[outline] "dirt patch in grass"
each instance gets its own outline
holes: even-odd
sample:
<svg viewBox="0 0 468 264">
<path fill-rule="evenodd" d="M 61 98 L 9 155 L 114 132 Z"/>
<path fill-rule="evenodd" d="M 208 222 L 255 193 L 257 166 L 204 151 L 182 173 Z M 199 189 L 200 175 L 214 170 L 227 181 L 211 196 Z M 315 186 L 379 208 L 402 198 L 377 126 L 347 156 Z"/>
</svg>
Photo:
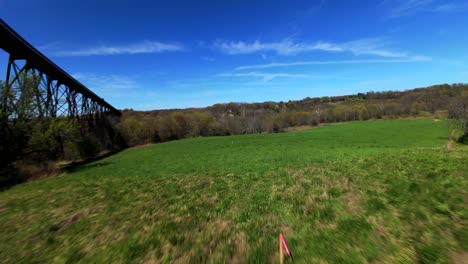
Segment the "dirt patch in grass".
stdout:
<svg viewBox="0 0 468 264">
<path fill-rule="evenodd" d="M 309 195 L 305 201 L 305 203 L 302 207 L 302 208 L 304 215 L 308 215 L 312 213 L 315 205 L 315 196 L 313 195 Z"/>
<path fill-rule="evenodd" d="M 67 218 L 60 222 L 49 227 L 48 231 L 41 231 L 38 233 L 30 237 L 31 242 L 36 242 L 46 237 L 48 233 L 55 235 L 59 234 L 65 230 L 85 215 L 82 213 L 77 213 Z"/>
<path fill-rule="evenodd" d="M 452 130 L 448 138 L 448 141 L 446 146 L 447 150 L 449 150 L 450 151 L 455 149 L 456 147 L 455 141 L 457 137 L 457 135 L 456 137 L 457 132 L 456 130 Z"/>
<path fill-rule="evenodd" d="M 306 130 L 320 127 L 322 125 L 311 126 L 313 125 L 303 125 L 301 126 L 297 126 L 289 127 L 285 129 L 285 132 L 292 132 Z"/>
<path fill-rule="evenodd" d="M 468 252 L 460 252 L 456 253 L 452 253 L 451 256 L 451 260 L 452 260 L 454 264 L 468 264 Z"/>
<path fill-rule="evenodd" d="M 450 140 L 449 140 L 446 146 L 447 150 L 451 151 L 455 149 L 455 144 L 456 146 L 455 142 L 454 142 Z"/>
<path fill-rule="evenodd" d="M 161 252 L 164 256 L 165 255 L 169 254 L 173 246 L 169 243 L 167 243 L 161 248 Z"/>
<path fill-rule="evenodd" d="M 293 234 L 293 230 L 290 226 L 286 225 L 282 225 L 280 229 L 280 233 L 284 235 L 286 237 L 288 237 L 292 235 Z"/>
<path fill-rule="evenodd" d="M 221 233 L 225 231 L 234 224 L 232 222 L 227 220 L 221 219 L 216 219 L 207 223 L 205 229 L 210 230 L 212 230 L 218 233 Z"/>
<path fill-rule="evenodd" d="M 155 145 L 155 143 L 147 143 L 145 144 L 137 145 L 130 148 L 141 148 Z"/>
<path fill-rule="evenodd" d="M 76 222 L 83 216 L 82 214 L 78 213 L 64 220 L 57 224 L 51 226 L 49 230 L 54 233 L 59 233 L 63 231 Z"/>
<path fill-rule="evenodd" d="M 342 200 L 346 208 L 346 211 L 351 214 L 358 215 L 362 214 L 363 211 L 361 207 L 361 201 L 360 197 L 356 192 L 352 191 L 348 191 L 343 197 Z"/>
<path fill-rule="evenodd" d="M 242 232 L 237 235 L 237 236 L 234 243 L 234 251 L 230 261 L 230 263 L 245 263 L 247 259 L 246 259 L 248 248 L 248 243 L 246 233 Z"/>
</svg>

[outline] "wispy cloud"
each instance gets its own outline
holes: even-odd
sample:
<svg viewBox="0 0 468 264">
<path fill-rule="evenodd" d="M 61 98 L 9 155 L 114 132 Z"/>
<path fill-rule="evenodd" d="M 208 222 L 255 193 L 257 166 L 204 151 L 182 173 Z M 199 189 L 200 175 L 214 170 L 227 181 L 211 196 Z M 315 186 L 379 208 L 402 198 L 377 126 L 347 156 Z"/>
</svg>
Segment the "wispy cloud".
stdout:
<svg viewBox="0 0 468 264">
<path fill-rule="evenodd" d="M 318 76 L 304 74 L 300 74 L 280 73 L 272 73 L 252 72 L 248 72 L 246 73 L 227 73 L 219 74 L 216 76 L 227 77 L 253 77 L 262 78 L 264 82 L 267 82 L 272 80 L 276 78 L 305 78 L 320 77 Z"/>
<path fill-rule="evenodd" d="M 456 10 L 461 7 L 460 6 L 452 3 L 448 3 L 450 4 L 442 4 L 434 7 L 432 10 L 438 12 L 451 12 Z M 466 7 L 466 4 L 465 5 Z"/>
<path fill-rule="evenodd" d="M 365 38 L 367 39 L 362 39 L 345 43 L 340 45 L 343 51 L 349 51 L 356 55 L 373 55 L 383 57 L 397 58 L 406 57 L 407 53 L 389 50 L 384 47 L 387 43 L 386 39 L 378 38 Z"/>
<path fill-rule="evenodd" d="M 49 50 L 50 49 L 55 48 L 61 44 L 61 42 L 59 41 L 56 41 L 48 43 L 41 45 L 37 46 L 36 48 L 41 51 Z"/>
<path fill-rule="evenodd" d="M 468 3 L 459 3 L 443 1 L 431 0 L 384 0 L 380 5 L 388 8 L 387 16 L 390 18 L 395 18 L 412 15 L 422 12 L 453 12 L 468 9 Z"/>
<path fill-rule="evenodd" d="M 356 55 L 372 55 L 384 57 L 394 57 L 394 58 L 407 56 L 406 53 L 390 50 L 384 47 L 387 45 L 385 39 L 379 38 L 367 38 L 343 43 L 336 43 L 320 41 L 312 43 L 295 42 L 288 39 L 278 42 L 262 42 L 257 40 L 253 42 L 235 41 L 216 41 L 213 46 L 227 54 L 233 55 L 240 54 L 249 54 L 261 52 L 274 52 L 280 55 L 295 55 L 301 53 L 314 51 L 337 52 L 350 52 Z"/>
<path fill-rule="evenodd" d="M 140 43 L 136 43 L 128 45 L 115 46 L 105 45 L 74 50 L 69 50 L 57 51 L 52 55 L 59 56 L 88 56 L 111 55 L 131 54 L 154 53 L 169 52 L 180 51 L 185 50 L 183 46 L 179 44 L 169 43 L 165 43 L 153 41 L 144 41 Z"/>
<path fill-rule="evenodd" d="M 468 3 L 466 2 L 464 3 L 446 3 L 437 5 L 431 8 L 429 11 L 436 12 L 458 12 L 468 10 Z"/>
<path fill-rule="evenodd" d="M 250 43 L 242 41 L 229 41 L 221 42 L 219 41 L 215 42 L 214 46 L 219 49 L 223 52 L 231 55 L 242 54 L 249 54 L 253 53 L 262 52 L 272 51 L 278 54 L 283 55 L 293 55 L 299 53 L 316 50 L 329 51 L 341 51 L 340 48 L 328 43 L 324 43 L 320 42 L 312 44 L 298 43 L 288 40 L 284 40 L 280 42 L 272 42 L 268 43 L 260 42 L 258 40 Z"/>
<path fill-rule="evenodd" d="M 253 65 L 241 66 L 234 69 L 237 70 L 260 69 L 270 68 L 287 67 L 295 66 L 312 65 L 326 65 L 349 64 L 370 64 L 393 63 L 403 63 L 420 62 L 424 62 L 431 61 L 432 58 L 424 56 L 413 56 L 408 58 L 396 59 L 377 59 L 355 60 L 348 60 L 326 61 L 301 61 L 282 63 L 274 63 Z"/>
<path fill-rule="evenodd" d="M 211 57 L 202 57 L 204 56 L 201 57 L 199 58 L 205 61 L 212 62 L 216 61 L 215 60 L 215 59 Z"/>
<path fill-rule="evenodd" d="M 96 92 L 97 96 L 116 98 L 121 98 L 127 96 L 133 96 L 135 91 L 139 86 L 135 79 L 128 76 L 113 74 L 101 74 L 82 72 L 74 73 L 73 72 L 72 76 L 84 85 L 90 89 Z"/>
<path fill-rule="evenodd" d="M 386 1 L 385 5 L 386 4 L 392 5 L 393 6 L 388 9 L 388 16 L 393 18 L 395 17 L 399 17 L 413 14 L 422 10 L 426 9 L 428 5 L 434 2 L 434 0 L 399 0 L 397 1 Z"/>
</svg>

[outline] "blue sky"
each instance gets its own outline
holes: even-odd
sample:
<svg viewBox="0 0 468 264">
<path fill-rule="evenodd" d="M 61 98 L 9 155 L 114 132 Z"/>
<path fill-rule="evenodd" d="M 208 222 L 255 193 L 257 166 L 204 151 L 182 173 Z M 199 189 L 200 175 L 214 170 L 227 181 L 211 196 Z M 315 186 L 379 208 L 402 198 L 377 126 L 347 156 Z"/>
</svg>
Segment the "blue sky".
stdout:
<svg viewBox="0 0 468 264">
<path fill-rule="evenodd" d="M 395 0 L 351 1 L 347 0 L 271 1 L 90 1 L 36 0 L 32 1 L 0 0 L 0 16 L 27 40 L 65 70 L 116 107 L 143 110 L 208 106 L 215 103 L 238 102 L 284 101 L 311 97 L 383 90 L 402 90 L 442 83 L 468 82 L 468 0 Z M 7 54 L 0 50 L 0 76 L 5 76 Z"/>
</svg>

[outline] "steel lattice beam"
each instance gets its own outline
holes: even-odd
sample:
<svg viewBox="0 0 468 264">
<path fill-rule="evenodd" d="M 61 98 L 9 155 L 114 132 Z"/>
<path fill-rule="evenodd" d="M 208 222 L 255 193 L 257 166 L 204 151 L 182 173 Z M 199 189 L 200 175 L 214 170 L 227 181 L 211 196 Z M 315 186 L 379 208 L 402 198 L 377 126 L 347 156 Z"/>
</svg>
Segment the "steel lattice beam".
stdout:
<svg viewBox="0 0 468 264">
<path fill-rule="evenodd" d="M 82 120 L 95 120 L 107 115 L 121 116 L 120 112 L 102 98 L 98 96 L 51 61 L 25 40 L 2 20 L 0 18 L 0 48 L 9 53 L 9 58 L 4 88 L 1 92 L 2 107 L 8 119 L 15 119 L 21 116 L 30 119 L 45 117 L 66 117 Z"/>
</svg>

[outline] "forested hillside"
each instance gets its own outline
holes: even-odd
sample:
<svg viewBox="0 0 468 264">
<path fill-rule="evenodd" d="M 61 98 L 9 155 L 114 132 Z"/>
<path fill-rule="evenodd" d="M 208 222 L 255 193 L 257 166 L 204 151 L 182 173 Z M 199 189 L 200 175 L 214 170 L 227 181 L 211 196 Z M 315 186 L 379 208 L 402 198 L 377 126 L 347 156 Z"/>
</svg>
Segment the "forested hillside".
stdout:
<svg viewBox="0 0 468 264">
<path fill-rule="evenodd" d="M 460 120 L 466 135 L 467 129 L 468 103 L 468 84 L 444 84 L 404 91 L 369 92 L 346 96 L 306 98 L 302 100 L 283 102 L 241 103 L 233 103 L 217 104 L 204 108 L 179 109 L 147 111 L 137 111 L 125 109 L 119 126 L 124 137 L 129 145 L 134 145 L 171 140 L 190 137 L 220 135 L 281 132 L 292 126 L 315 126 L 320 124 L 346 121 L 404 117 L 429 116 L 454 118 Z"/>
</svg>

